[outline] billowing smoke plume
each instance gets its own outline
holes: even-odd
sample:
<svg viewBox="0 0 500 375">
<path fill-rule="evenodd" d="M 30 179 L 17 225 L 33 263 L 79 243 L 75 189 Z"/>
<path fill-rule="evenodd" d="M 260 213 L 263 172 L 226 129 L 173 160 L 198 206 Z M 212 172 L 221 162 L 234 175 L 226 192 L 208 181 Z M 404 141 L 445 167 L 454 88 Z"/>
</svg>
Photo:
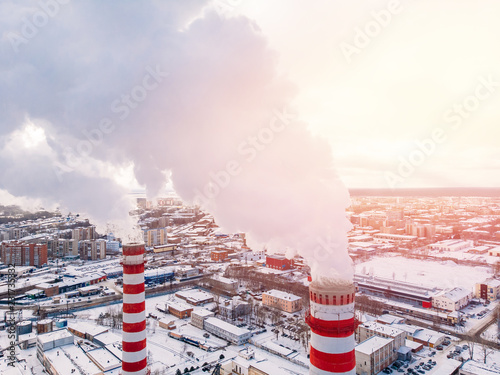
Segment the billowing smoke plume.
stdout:
<svg viewBox="0 0 500 375">
<path fill-rule="evenodd" d="M 32 10 L 7 0 L 0 5 L 1 42 L 0 79 L 1 131 L 0 158 L 1 188 L 13 195 L 37 198 L 46 206 L 57 204 L 63 209 L 86 214 L 101 225 L 111 221 L 118 223 L 127 232 L 128 210 L 133 206 L 125 188 L 115 182 L 116 175 L 132 166 L 136 180 L 146 188 L 150 197 L 155 196 L 170 178 L 176 190 L 184 200 L 200 203 L 215 215 L 219 224 L 229 231 L 247 231 L 253 246 L 265 246 L 272 251 L 298 252 L 308 260 L 314 275 L 339 275 L 348 279 L 352 272 L 347 250 L 346 231 L 351 227 L 344 213 L 350 197 L 333 169 L 332 154 L 327 143 L 311 134 L 289 105 L 294 96 L 294 87 L 276 72 L 277 56 L 268 47 L 257 26 L 248 18 L 222 15 L 204 1 L 76 2 L 67 4 L 53 0 L 54 6 L 48 10 L 37 5 Z"/>
</svg>

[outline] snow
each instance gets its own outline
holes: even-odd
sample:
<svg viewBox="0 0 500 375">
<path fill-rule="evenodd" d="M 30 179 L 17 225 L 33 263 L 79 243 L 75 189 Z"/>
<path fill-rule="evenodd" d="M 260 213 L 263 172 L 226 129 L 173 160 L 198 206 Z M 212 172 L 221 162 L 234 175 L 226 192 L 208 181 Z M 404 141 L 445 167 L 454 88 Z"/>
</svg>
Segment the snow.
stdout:
<svg viewBox="0 0 500 375">
<path fill-rule="evenodd" d="M 368 355 L 372 354 L 373 352 L 378 350 L 391 343 L 392 339 L 385 338 L 383 337 L 373 336 L 358 345 L 355 347 L 356 352 L 362 353 Z"/>
<path fill-rule="evenodd" d="M 390 278 L 394 277 L 395 280 L 404 281 L 430 287 L 450 288 L 461 287 L 468 289 L 472 289 L 476 283 L 481 282 L 487 277 L 491 270 L 486 267 L 478 267 L 459 265 L 453 262 L 449 261 L 441 263 L 434 261 L 428 261 L 399 257 L 379 257 L 355 265 L 355 272 L 358 274 L 372 274 L 375 276 Z"/>
<path fill-rule="evenodd" d="M 263 345 L 266 348 L 270 350 L 280 354 L 284 356 L 288 356 L 293 353 L 293 351 L 273 342 L 271 342 L 267 341 L 269 342 L 264 342 Z"/>
<path fill-rule="evenodd" d="M 499 367 L 492 365 L 487 365 L 472 360 L 468 360 L 470 361 L 465 362 L 462 367 L 462 370 L 467 371 L 473 374 L 478 375 L 490 375 L 499 374 L 500 372 L 500 367 Z"/>
<path fill-rule="evenodd" d="M 116 368 L 121 366 L 121 360 L 114 356 L 114 355 L 104 348 L 100 348 L 89 351 L 87 354 L 88 356 L 105 369 Z"/>
<path fill-rule="evenodd" d="M 264 293 L 272 297 L 276 297 L 283 300 L 296 301 L 301 299 L 301 297 L 296 296 L 292 294 L 277 290 L 270 290 Z"/>
<path fill-rule="evenodd" d="M 217 318 L 213 317 L 210 317 L 206 319 L 205 318 L 205 322 L 213 325 L 222 330 L 233 334 L 237 336 L 247 335 L 250 331 L 246 329 L 240 328 L 234 325 Z"/>
</svg>

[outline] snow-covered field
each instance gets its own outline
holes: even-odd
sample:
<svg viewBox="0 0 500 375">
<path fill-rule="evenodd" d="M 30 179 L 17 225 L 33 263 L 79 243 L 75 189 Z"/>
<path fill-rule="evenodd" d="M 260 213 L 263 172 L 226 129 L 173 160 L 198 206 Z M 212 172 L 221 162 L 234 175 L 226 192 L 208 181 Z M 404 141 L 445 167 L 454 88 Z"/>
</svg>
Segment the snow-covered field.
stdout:
<svg viewBox="0 0 500 375">
<path fill-rule="evenodd" d="M 398 256 L 389 256 L 376 258 L 355 265 L 355 272 L 359 274 L 368 274 L 376 276 L 399 280 L 431 287 L 435 286 L 442 288 L 464 287 L 471 290 L 477 282 L 485 281 L 484 279 L 491 276 L 490 268 L 459 265 L 452 261 L 445 261 L 441 262 L 409 259 Z"/>
</svg>

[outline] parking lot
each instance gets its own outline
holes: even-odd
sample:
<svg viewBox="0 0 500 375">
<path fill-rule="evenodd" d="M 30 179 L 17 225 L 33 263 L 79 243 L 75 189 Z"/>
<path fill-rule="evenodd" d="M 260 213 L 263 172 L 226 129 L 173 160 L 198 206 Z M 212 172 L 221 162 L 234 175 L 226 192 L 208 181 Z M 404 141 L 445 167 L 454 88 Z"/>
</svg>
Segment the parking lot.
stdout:
<svg viewBox="0 0 500 375">
<path fill-rule="evenodd" d="M 392 365 L 379 373 L 380 375 L 387 374 L 406 374 L 410 375 L 427 374 L 431 375 L 435 373 L 448 362 L 452 366 L 461 356 L 464 360 L 469 358 L 468 349 L 463 347 L 467 343 L 461 342 L 460 344 L 453 337 L 447 336 L 446 340 L 441 349 L 424 347 L 421 351 L 412 354 L 412 361 L 397 361 Z M 455 352 L 458 346 L 460 347 L 460 352 Z"/>
</svg>

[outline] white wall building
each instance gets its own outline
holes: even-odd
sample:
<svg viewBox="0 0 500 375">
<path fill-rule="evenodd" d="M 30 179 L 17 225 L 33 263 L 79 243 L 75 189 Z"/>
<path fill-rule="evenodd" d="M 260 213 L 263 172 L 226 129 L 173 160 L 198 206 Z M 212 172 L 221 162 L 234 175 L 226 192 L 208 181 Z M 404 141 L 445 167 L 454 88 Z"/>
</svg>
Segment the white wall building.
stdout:
<svg viewBox="0 0 500 375">
<path fill-rule="evenodd" d="M 252 335 L 251 331 L 246 329 L 240 328 L 234 325 L 223 321 L 217 318 L 210 317 L 205 319 L 204 326 L 205 330 L 211 333 L 236 345 L 241 345 L 248 341 L 248 340 Z"/>
<path fill-rule="evenodd" d="M 453 240 L 446 240 L 431 244 L 427 246 L 431 250 L 436 250 L 441 251 L 452 252 L 464 250 L 473 247 L 473 241 Z"/>
<path fill-rule="evenodd" d="M 470 301 L 473 297 L 473 292 L 461 287 L 457 287 L 450 290 L 442 292 L 442 293 L 432 298 L 432 304 L 434 308 L 440 309 L 448 311 L 455 311 L 459 310 L 468 305 Z"/>
</svg>

